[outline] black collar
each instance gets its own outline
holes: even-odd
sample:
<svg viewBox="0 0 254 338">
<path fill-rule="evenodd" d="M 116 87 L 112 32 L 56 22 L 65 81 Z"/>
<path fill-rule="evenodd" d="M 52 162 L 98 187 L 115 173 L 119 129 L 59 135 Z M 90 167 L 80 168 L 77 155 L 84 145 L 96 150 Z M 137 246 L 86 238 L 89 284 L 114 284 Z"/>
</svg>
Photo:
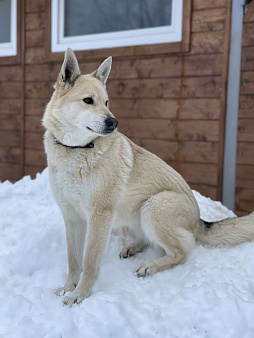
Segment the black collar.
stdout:
<svg viewBox="0 0 254 338">
<path fill-rule="evenodd" d="M 86 145 L 82 146 L 69 146 L 64 144 L 59 141 L 54 137 L 54 143 L 59 144 L 65 147 L 73 149 L 82 148 L 93 148 L 94 146 L 95 145 L 91 142 Z"/>
</svg>

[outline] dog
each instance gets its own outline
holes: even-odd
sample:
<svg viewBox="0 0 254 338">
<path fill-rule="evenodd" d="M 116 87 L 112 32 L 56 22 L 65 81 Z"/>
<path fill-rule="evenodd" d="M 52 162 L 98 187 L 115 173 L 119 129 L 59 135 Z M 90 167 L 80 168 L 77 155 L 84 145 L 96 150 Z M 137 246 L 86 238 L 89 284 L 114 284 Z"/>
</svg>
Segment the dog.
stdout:
<svg viewBox="0 0 254 338">
<path fill-rule="evenodd" d="M 118 121 L 109 109 L 109 100 L 106 89 L 106 82 L 111 69 L 112 57 L 107 58 L 92 74 L 81 75 L 78 62 L 72 50 L 68 48 L 58 77 L 54 86 L 55 90 L 45 110 L 42 123 L 45 128 L 44 141 L 49 171 L 49 178 L 54 197 L 62 213 L 65 222 L 69 271 L 64 286 L 57 290 L 55 294 L 60 295 L 71 292 L 64 300 L 64 304 L 69 305 L 82 302 L 88 296 L 98 276 L 100 264 L 112 230 L 126 226 L 136 239 L 119 253 L 121 258 L 126 258 L 140 252 L 147 244 L 153 244 L 163 248 L 165 256 L 144 262 L 136 271 L 137 276 L 147 276 L 185 262 L 188 254 L 194 249 L 196 239 L 215 245 L 235 245 L 254 239 L 254 213 L 240 218 L 232 218 L 216 223 L 208 223 L 200 219 L 200 211 L 196 200 L 189 186 L 180 174 L 155 155 L 135 144 L 117 130 Z M 83 258 L 84 246 L 86 252 Z"/>
</svg>

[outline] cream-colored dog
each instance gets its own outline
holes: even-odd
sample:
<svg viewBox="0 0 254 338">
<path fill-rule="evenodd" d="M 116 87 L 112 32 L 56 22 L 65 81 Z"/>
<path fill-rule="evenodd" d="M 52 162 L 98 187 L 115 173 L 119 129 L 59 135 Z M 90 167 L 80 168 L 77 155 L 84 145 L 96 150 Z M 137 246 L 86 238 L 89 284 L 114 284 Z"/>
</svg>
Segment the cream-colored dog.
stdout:
<svg viewBox="0 0 254 338">
<path fill-rule="evenodd" d="M 157 245 L 164 249 L 165 253 L 163 257 L 145 262 L 136 271 L 137 276 L 146 276 L 185 262 L 188 254 L 195 246 L 195 238 L 214 245 L 224 244 L 235 245 L 254 238 L 254 213 L 245 217 L 227 220 L 212 224 L 200 220 L 199 208 L 190 187 L 180 175 L 158 157 L 135 144 L 116 130 L 117 120 L 109 110 L 108 97 L 105 86 L 111 67 L 112 57 L 105 60 L 96 71 L 88 75 L 81 75 L 76 57 L 72 51 L 68 49 L 50 101 L 46 108 L 43 120 L 43 124 L 46 129 L 45 136 L 45 148 L 47 155 L 50 181 L 54 196 L 61 210 L 65 223 L 67 243 L 69 272 L 64 286 L 55 292 L 60 294 L 72 291 L 64 300 L 65 304 L 79 303 L 88 296 L 98 276 L 100 263 L 113 228 L 126 226 L 136 238 L 132 245 L 121 250 L 120 257 L 125 258 L 139 252 L 149 243 Z M 85 257 L 83 263 L 83 252 L 86 237 Z"/>
</svg>

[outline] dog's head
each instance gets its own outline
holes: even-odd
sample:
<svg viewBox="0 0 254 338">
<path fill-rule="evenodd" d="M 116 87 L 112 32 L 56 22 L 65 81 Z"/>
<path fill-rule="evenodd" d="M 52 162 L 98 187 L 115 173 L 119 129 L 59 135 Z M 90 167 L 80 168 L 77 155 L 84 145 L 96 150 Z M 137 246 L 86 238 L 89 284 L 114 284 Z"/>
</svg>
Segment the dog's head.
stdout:
<svg viewBox="0 0 254 338">
<path fill-rule="evenodd" d="M 56 82 L 54 86 L 55 90 L 47 107 L 42 121 L 43 125 L 47 130 L 51 131 L 56 138 L 61 142 L 70 146 L 83 145 L 90 142 L 99 136 L 106 136 L 114 132 L 117 126 L 117 120 L 109 110 L 108 97 L 106 90 L 106 82 L 111 69 L 112 57 L 107 58 L 93 73 L 86 75 L 81 75 L 79 68 L 78 62 L 72 50 L 68 49 L 65 54 L 64 61 Z"/>
</svg>

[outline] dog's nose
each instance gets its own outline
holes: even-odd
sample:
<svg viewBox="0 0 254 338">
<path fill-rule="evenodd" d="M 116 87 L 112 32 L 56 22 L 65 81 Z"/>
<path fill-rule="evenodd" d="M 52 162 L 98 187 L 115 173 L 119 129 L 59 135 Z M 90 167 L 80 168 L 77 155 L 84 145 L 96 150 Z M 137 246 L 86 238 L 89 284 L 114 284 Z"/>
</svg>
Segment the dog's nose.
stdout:
<svg viewBox="0 0 254 338">
<path fill-rule="evenodd" d="M 118 123 L 117 119 L 112 117 L 110 117 L 106 119 L 105 122 L 105 123 L 108 128 L 108 129 L 113 130 L 117 127 Z"/>
</svg>

